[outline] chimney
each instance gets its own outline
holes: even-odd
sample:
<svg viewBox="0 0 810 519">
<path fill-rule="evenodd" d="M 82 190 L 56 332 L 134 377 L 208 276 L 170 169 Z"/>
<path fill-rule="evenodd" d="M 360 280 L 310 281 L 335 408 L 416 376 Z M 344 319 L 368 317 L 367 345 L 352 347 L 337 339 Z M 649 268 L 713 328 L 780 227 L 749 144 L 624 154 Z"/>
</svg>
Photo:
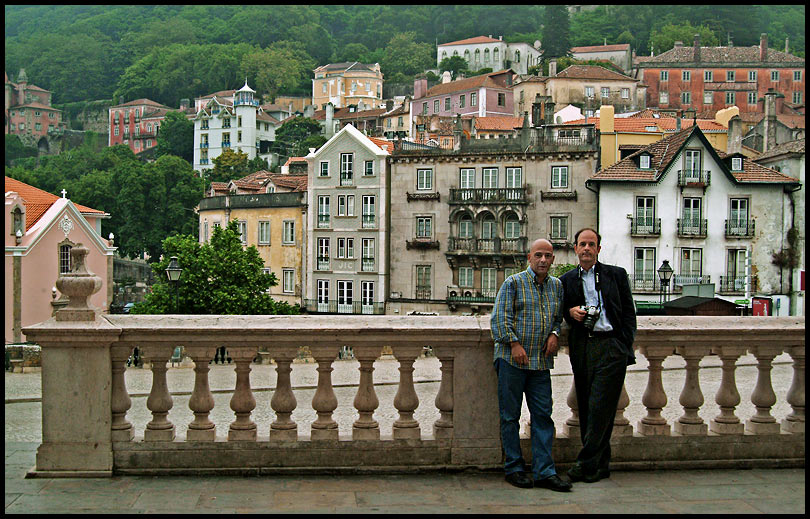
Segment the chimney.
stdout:
<svg viewBox="0 0 810 519">
<path fill-rule="evenodd" d="M 551 97 L 548 97 L 548 100 L 544 104 L 544 124 L 549 125 L 554 124 L 554 111 L 555 103 L 551 101 Z"/>
<path fill-rule="evenodd" d="M 179 104 L 180 110 L 184 110 L 188 108 L 189 108 L 190 102 L 191 101 L 187 98 L 182 98 L 184 99 L 180 99 L 180 106 Z"/>
<path fill-rule="evenodd" d="M 414 81 L 414 99 L 419 99 L 425 96 L 427 91 L 427 78 L 424 76 L 417 76 Z"/>
<path fill-rule="evenodd" d="M 675 41 L 674 46 L 674 48 L 681 48 L 683 46 L 683 42 L 681 41 Z"/>
<path fill-rule="evenodd" d="M 739 115 L 734 115 L 728 122 L 727 153 L 730 154 L 741 152 L 742 142 L 742 121 Z"/>
<path fill-rule="evenodd" d="M 786 37 L 785 42 L 785 51 L 784 51 L 786 54 L 789 53 L 789 37 Z"/>
<path fill-rule="evenodd" d="M 694 34 L 694 41 L 693 62 L 699 63 L 701 59 L 700 34 Z"/>
<path fill-rule="evenodd" d="M 555 76 L 557 73 L 557 63 L 556 59 L 552 59 L 549 63 L 549 76 Z"/>
<path fill-rule="evenodd" d="M 542 99 L 540 94 L 536 94 L 535 100 L 532 104 L 532 115 L 531 119 L 534 127 L 539 127 L 542 123 Z"/>
<path fill-rule="evenodd" d="M 391 112 L 389 111 L 393 110 L 394 103 L 393 99 L 389 99 L 385 101 L 386 112 Z"/>
<path fill-rule="evenodd" d="M 767 45 L 768 47 L 767 34 L 762 32 L 760 42 L 760 61 L 764 62 L 767 58 Z"/>
<path fill-rule="evenodd" d="M 764 110 L 765 114 L 763 130 L 764 130 L 763 149 L 763 153 L 776 146 L 777 115 L 776 112 L 776 99 L 779 94 L 774 89 L 770 88 L 764 96 L 765 100 L 764 105 Z"/>
<path fill-rule="evenodd" d="M 442 76 L 441 83 L 443 84 L 448 83 L 452 80 L 450 71 L 443 71 Z"/>
<path fill-rule="evenodd" d="M 502 41 L 502 37 L 503 38 L 501 34 L 498 39 L 501 41 Z"/>
<path fill-rule="evenodd" d="M 331 102 L 326 105 L 325 126 L 325 134 L 327 138 L 331 137 L 334 133 L 334 125 L 333 121 L 334 117 L 334 107 Z"/>
<path fill-rule="evenodd" d="M 614 106 L 610 105 L 602 105 L 600 109 L 600 128 L 603 133 L 613 133 L 615 130 L 615 110 Z"/>
</svg>

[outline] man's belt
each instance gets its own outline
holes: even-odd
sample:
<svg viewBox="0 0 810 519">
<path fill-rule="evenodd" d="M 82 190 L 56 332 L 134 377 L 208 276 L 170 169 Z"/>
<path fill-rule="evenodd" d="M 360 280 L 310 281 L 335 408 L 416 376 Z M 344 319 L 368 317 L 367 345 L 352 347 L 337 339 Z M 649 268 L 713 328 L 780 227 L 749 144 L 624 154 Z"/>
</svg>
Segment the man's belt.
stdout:
<svg viewBox="0 0 810 519">
<path fill-rule="evenodd" d="M 589 338 L 596 338 L 600 339 L 609 338 L 613 338 L 617 337 L 615 331 L 591 331 L 587 334 Z"/>
</svg>

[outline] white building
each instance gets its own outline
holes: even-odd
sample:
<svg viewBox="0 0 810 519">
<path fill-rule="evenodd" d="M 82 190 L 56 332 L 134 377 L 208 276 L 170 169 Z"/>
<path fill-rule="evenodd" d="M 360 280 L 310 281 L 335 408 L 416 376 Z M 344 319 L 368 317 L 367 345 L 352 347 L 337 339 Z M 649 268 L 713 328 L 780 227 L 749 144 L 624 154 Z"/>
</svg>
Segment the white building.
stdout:
<svg viewBox="0 0 810 519">
<path fill-rule="evenodd" d="M 439 44 L 437 48 L 437 67 L 445 57 L 460 56 L 464 58 L 469 65 L 470 70 L 474 71 L 489 67 L 496 71 L 511 68 L 516 74 L 528 74 L 528 69 L 538 64 L 542 55 L 539 40 L 532 45 L 525 43 L 507 43 L 502 40 L 502 36 L 496 39 L 490 37 L 480 36 L 452 42 Z"/>
<path fill-rule="evenodd" d="M 598 192 L 598 230 L 602 237 L 600 261 L 624 267 L 630 276 L 635 300 L 657 301 L 661 295 L 657 271 L 665 259 L 675 271 L 669 290 L 677 295 L 685 284 L 714 284 L 717 296 L 733 301 L 753 296 L 787 294 L 787 279 L 772 262 L 772 255 L 782 249 L 792 220 L 790 193 L 800 187 L 799 180 L 750 161 L 738 153 L 728 155 L 714 149 L 696 124 L 645 147 L 613 165 L 596 173 L 585 184 Z"/>
<path fill-rule="evenodd" d="M 266 159 L 271 159 L 270 145 L 275 139 L 275 130 L 279 125 L 279 121 L 265 112 L 254 98 L 255 91 L 246 84 L 238 91 L 224 91 L 195 99 L 196 115 L 193 119 L 194 123 L 194 169 L 203 172 L 214 168 L 213 160 L 228 148 L 236 152 L 240 151 L 248 155 L 248 160 L 254 159 L 257 155 Z"/>
</svg>

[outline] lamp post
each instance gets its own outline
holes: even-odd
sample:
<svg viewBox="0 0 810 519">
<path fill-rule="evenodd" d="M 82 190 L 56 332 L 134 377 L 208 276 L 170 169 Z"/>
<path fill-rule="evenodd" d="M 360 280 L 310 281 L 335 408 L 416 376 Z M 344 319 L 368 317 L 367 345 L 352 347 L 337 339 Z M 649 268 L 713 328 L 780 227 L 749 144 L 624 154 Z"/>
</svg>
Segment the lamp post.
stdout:
<svg viewBox="0 0 810 519">
<path fill-rule="evenodd" d="M 168 266 L 165 270 L 168 280 L 174 285 L 175 291 L 175 313 L 178 313 L 178 284 L 182 271 L 182 269 L 179 264 L 177 256 L 171 256 L 170 262 Z"/>
<path fill-rule="evenodd" d="M 673 274 L 673 270 L 669 264 L 669 260 L 663 260 L 661 267 L 657 270 L 659 278 L 661 289 L 660 302 L 663 304 L 666 300 L 666 295 L 670 280 Z"/>
</svg>

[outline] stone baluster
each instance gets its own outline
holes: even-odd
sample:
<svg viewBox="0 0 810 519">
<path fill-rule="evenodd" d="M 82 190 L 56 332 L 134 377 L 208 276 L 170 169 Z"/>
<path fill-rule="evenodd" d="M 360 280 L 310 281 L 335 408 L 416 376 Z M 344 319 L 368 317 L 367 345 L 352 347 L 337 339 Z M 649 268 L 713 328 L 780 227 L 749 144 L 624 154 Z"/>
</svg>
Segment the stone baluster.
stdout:
<svg viewBox="0 0 810 519">
<path fill-rule="evenodd" d="M 756 384 L 751 396 L 751 400 L 756 409 L 755 414 L 745 423 L 745 431 L 754 434 L 778 434 L 781 426 L 771 414 L 771 409 L 776 402 L 776 396 L 772 386 L 771 373 L 773 359 L 782 351 L 782 347 L 771 345 L 756 345 L 748 350 L 756 357 L 758 364 L 758 374 Z"/>
<path fill-rule="evenodd" d="M 353 423 L 352 434 L 353 440 L 379 440 L 380 436 L 379 423 L 373 418 L 373 414 L 379 405 L 379 401 L 375 392 L 373 380 L 374 361 L 380 356 L 381 346 L 368 346 L 364 345 L 354 347 L 355 358 L 360 362 L 360 379 L 358 389 L 353 404 L 359 413 L 359 418 Z"/>
<path fill-rule="evenodd" d="M 251 419 L 251 414 L 257 405 L 250 384 L 251 361 L 256 357 L 258 348 L 254 346 L 233 346 L 229 348 L 230 355 L 234 362 L 236 375 L 236 385 L 234 393 L 230 401 L 230 408 L 234 411 L 236 418 L 230 425 L 228 435 L 228 441 L 257 441 L 257 426 Z"/>
<path fill-rule="evenodd" d="M 318 385 L 312 401 L 312 406 L 318 416 L 311 426 L 311 437 L 312 441 L 321 440 L 337 440 L 339 435 L 338 426 L 332 415 L 338 404 L 331 380 L 332 365 L 337 355 L 338 346 L 334 345 L 310 346 L 312 355 L 318 365 Z"/>
<path fill-rule="evenodd" d="M 700 360 L 711 352 L 709 346 L 693 345 L 676 345 L 676 353 L 682 357 L 686 363 L 684 384 L 679 401 L 684 410 L 683 415 L 674 423 L 674 428 L 677 433 L 684 436 L 705 436 L 708 431 L 708 426 L 698 414 L 700 408 L 704 402 L 704 398 L 700 386 L 699 378 Z"/>
<path fill-rule="evenodd" d="M 407 346 L 397 346 L 393 348 L 395 357 L 399 363 L 400 378 L 397 392 L 394 399 L 394 405 L 399 413 L 399 418 L 393 423 L 393 439 L 421 439 L 421 430 L 418 422 L 413 416 L 419 402 L 414 386 L 413 377 L 413 365 L 422 350 L 421 346 Z"/>
<path fill-rule="evenodd" d="M 793 360 L 793 379 L 787 395 L 787 402 L 792 406 L 792 412 L 782 421 L 781 430 L 786 433 L 805 434 L 805 346 L 793 346 L 786 349 L 790 354 Z"/>
<path fill-rule="evenodd" d="M 297 347 L 280 347 L 271 350 L 276 363 L 277 378 L 276 383 L 276 388 L 271 399 L 271 406 L 277 417 L 270 427 L 270 439 L 282 441 L 296 441 L 298 437 L 297 430 L 297 424 L 291 419 L 291 415 L 297 406 L 297 402 L 291 386 L 291 365 L 297 353 Z"/>
<path fill-rule="evenodd" d="M 132 425 L 126 418 L 127 411 L 131 408 L 131 399 L 127 391 L 125 378 L 126 362 L 131 353 L 133 348 L 132 344 L 117 343 L 111 347 L 112 380 L 111 409 L 112 414 L 111 431 L 111 438 L 113 442 L 123 442 L 132 441 L 134 437 L 134 429 Z"/>
<path fill-rule="evenodd" d="M 628 419 L 623 415 L 630 402 L 629 396 L 626 390 L 625 384 L 623 384 L 617 406 L 617 411 L 614 420 L 614 425 L 612 433 L 612 436 L 633 436 L 633 428 Z"/>
<path fill-rule="evenodd" d="M 173 441 L 175 437 L 175 426 L 168 419 L 168 414 L 173 406 L 173 400 L 169 392 L 167 382 L 167 364 L 172 354 L 174 345 L 162 344 L 158 343 L 145 345 L 141 349 L 144 358 L 150 362 L 152 374 L 152 385 L 147 402 L 147 408 L 151 411 L 153 418 L 147 425 L 144 434 L 144 441 Z"/>
<path fill-rule="evenodd" d="M 744 426 L 734 412 L 736 407 L 741 401 L 736 385 L 735 374 L 737 360 L 746 350 L 745 346 L 724 345 L 711 348 L 712 352 L 718 355 L 722 362 L 722 374 L 720 387 L 715 397 L 716 402 L 720 408 L 720 413 L 710 421 L 709 430 L 717 434 L 743 435 L 744 431 Z"/>
<path fill-rule="evenodd" d="M 217 345 L 196 344 L 192 343 L 186 347 L 186 354 L 194 361 L 195 381 L 194 388 L 188 404 L 194 415 L 193 421 L 188 424 L 186 439 L 190 441 L 216 441 L 216 425 L 209 419 L 209 414 L 215 405 L 213 396 L 210 389 L 208 375 L 210 368 L 209 363 L 215 354 Z"/>
<path fill-rule="evenodd" d="M 433 349 L 441 364 L 441 371 L 442 375 L 439 390 L 435 400 L 435 404 L 440 413 L 440 417 L 434 424 L 433 430 L 435 439 L 452 439 L 454 430 L 453 423 L 454 389 L 453 380 L 454 350 L 449 347 L 440 346 Z"/>
<path fill-rule="evenodd" d="M 563 426 L 563 431 L 568 438 L 575 439 L 580 439 L 580 422 L 578 414 L 578 404 L 575 381 L 573 375 L 571 378 L 571 387 L 567 396 L 566 402 L 571 410 L 572 414 L 565 422 Z"/>
<path fill-rule="evenodd" d="M 674 352 L 673 346 L 665 345 L 650 345 L 642 344 L 638 350 L 647 358 L 649 364 L 648 371 L 648 382 L 642 398 L 643 403 L 647 410 L 647 415 L 637 424 L 639 433 L 646 436 L 670 435 L 670 426 L 661 413 L 667 402 L 667 397 L 663 387 L 662 378 L 662 364 L 665 358 Z"/>
</svg>

